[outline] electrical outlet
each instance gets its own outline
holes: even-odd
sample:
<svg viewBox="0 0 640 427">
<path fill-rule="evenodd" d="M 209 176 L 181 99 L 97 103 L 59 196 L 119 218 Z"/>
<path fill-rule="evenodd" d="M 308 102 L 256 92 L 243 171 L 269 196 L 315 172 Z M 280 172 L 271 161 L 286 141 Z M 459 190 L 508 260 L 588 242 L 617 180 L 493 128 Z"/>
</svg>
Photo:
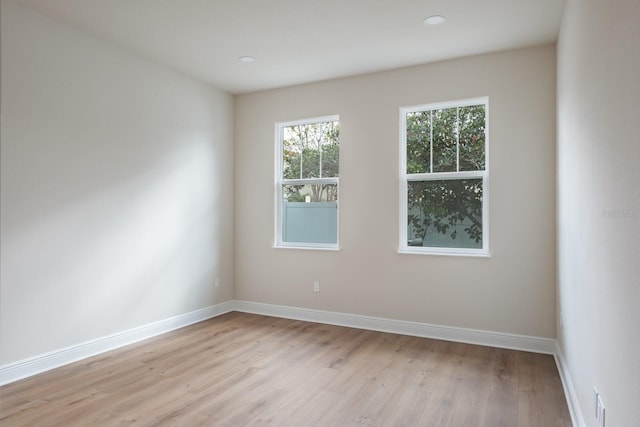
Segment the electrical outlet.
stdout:
<svg viewBox="0 0 640 427">
<path fill-rule="evenodd" d="M 313 291 L 316 292 L 320 292 L 320 285 L 319 281 L 314 281 L 313 284 Z"/>
<path fill-rule="evenodd" d="M 562 312 L 560 314 L 560 327 L 562 331 L 564 328 L 564 316 Z"/>
<path fill-rule="evenodd" d="M 219 288 L 220 286 L 220 279 L 217 275 L 214 280 L 214 286 L 215 288 Z"/>
</svg>

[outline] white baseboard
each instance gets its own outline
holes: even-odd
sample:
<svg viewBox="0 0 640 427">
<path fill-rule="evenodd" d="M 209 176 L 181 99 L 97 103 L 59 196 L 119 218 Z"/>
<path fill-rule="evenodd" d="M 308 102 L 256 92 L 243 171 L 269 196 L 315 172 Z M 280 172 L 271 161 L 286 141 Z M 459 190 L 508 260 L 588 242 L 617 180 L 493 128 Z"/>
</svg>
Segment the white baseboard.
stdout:
<svg viewBox="0 0 640 427">
<path fill-rule="evenodd" d="M 568 368 L 566 364 L 566 360 L 560 347 L 556 341 L 556 349 L 554 355 L 565 394 L 573 426 L 578 427 L 586 427 L 586 425 L 579 403 Z"/>
<path fill-rule="evenodd" d="M 234 300 L 201 309 L 121 332 L 23 360 L 5 365 L 0 367 L 0 385 L 6 384 L 89 357 L 149 338 L 217 316 L 234 310 L 235 304 Z"/>
<path fill-rule="evenodd" d="M 574 425 L 580 427 L 585 426 L 571 381 L 561 352 L 554 339 L 446 326 L 342 313 L 243 301 L 233 300 L 111 335 L 20 361 L 0 366 L 0 386 L 133 343 L 233 311 L 237 311 L 321 323 L 407 335 L 534 352 L 554 355 L 556 360 Z"/>
<path fill-rule="evenodd" d="M 555 339 L 511 334 L 480 330 L 437 325 L 381 318 L 292 307 L 236 300 L 234 310 L 243 312 L 343 326 L 414 336 L 474 344 L 555 355 L 556 345 Z"/>
</svg>

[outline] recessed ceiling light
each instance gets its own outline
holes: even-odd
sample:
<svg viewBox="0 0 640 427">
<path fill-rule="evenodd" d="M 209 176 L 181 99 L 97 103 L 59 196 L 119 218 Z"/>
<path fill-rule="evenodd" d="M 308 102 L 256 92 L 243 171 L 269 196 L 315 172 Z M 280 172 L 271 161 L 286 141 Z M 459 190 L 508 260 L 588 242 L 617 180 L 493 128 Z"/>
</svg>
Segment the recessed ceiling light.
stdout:
<svg viewBox="0 0 640 427">
<path fill-rule="evenodd" d="M 244 63 L 252 63 L 256 62 L 256 59 L 254 57 L 250 56 L 241 56 L 237 59 L 241 62 Z"/>
<path fill-rule="evenodd" d="M 433 15 L 424 19 L 424 25 L 427 26 L 432 26 L 439 25 L 445 22 L 446 20 L 445 16 L 439 15 Z"/>
</svg>

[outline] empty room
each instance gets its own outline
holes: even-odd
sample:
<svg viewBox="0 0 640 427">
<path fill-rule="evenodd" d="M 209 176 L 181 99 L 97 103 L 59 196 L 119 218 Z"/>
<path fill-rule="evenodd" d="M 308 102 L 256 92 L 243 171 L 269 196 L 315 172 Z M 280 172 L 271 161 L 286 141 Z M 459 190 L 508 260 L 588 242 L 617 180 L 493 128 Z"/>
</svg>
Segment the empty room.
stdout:
<svg viewBox="0 0 640 427">
<path fill-rule="evenodd" d="M 640 114 L 640 2 L 636 0 L 270 0 L 1 0 L 0 128 L 0 426 L 523 426 L 638 427 L 640 416 L 640 132 L 632 130 Z"/>
</svg>

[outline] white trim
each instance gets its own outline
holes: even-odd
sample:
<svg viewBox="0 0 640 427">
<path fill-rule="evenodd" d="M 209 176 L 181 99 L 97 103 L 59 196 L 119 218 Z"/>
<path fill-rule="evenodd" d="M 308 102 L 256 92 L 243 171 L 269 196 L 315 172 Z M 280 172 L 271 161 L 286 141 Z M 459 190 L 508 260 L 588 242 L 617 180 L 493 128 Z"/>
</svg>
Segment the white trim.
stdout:
<svg viewBox="0 0 640 427">
<path fill-rule="evenodd" d="M 472 106 L 484 103 L 488 103 L 489 96 L 480 96 L 480 97 L 460 99 L 461 100 L 446 101 L 423 104 L 404 107 L 402 107 L 406 112 L 410 112 L 441 109 L 447 108 Z"/>
<path fill-rule="evenodd" d="M 325 184 L 334 184 L 339 185 L 339 177 L 331 177 L 329 178 L 314 178 L 292 179 L 283 179 L 280 181 L 280 185 L 302 185 Z"/>
<path fill-rule="evenodd" d="M 578 427 L 587 427 L 582 413 L 577 395 L 574 388 L 568 368 L 566 364 L 566 360 L 557 341 L 554 355 L 565 395 L 569 411 L 573 426 Z"/>
<path fill-rule="evenodd" d="M 428 338 L 482 345 L 501 348 L 527 351 L 546 354 L 555 354 L 556 345 L 554 339 L 472 329 L 398 320 L 301 308 L 237 300 L 235 300 L 235 311 L 335 325 Z"/>
<path fill-rule="evenodd" d="M 280 244 L 282 235 L 281 212 L 282 208 L 281 206 L 283 197 L 280 182 L 282 175 L 282 130 L 280 123 L 276 122 L 275 125 L 275 158 L 274 191 L 274 235 L 273 246 L 276 247 Z"/>
<path fill-rule="evenodd" d="M 274 240 L 273 248 L 286 248 L 320 250 L 340 250 L 340 213 L 339 202 L 337 206 L 337 216 L 336 243 L 318 243 L 286 242 L 282 240 L 282 210 L 283 196 L 282 187 L 285 185 L 301 185 L 322 183 L 335 184 L 339 192 L 339 177 L 329 177 L 290 179 L 285 179 L 282 177 L 283 171 L 283 151 L 284 127 L 300 125 L 308 125 L 327 122 L 340 122 L 340 118 L 339 114 L 336 114 L 275 123 L 275 141 L 276 145 L 275 150 L 275 185 L 274 192 L 275 196 L 274 209 Z M 320 175 L 322 175 L 322 163 L 320 163 Z"/>
<path fill-rule="evenodd" d="M 289 242 L 285 245 L 273 245 L 272 247 L 275 249 L 297 249 L 319 251 L 340 251 L 341 249 L 338 244 L 305 244 L 299 243 Z"/>
<path fill-rule="evenodd" d="M 409 174 L 405 174 L 405 179 L 410 182 L 419 181 L 448 180 L 475 179 L 484 179 L 487 174 L 483 169 L 479 171 L 472 171 L 450 172 L 421 173 Z"/>
<path fill-rule="evenodd" d="M 331 115 L 317 116 L 310 118 L 304 118 L 291 121 L 282 121 L 277 123 L 276 126 L 286 127 L 299 125 L 312 124 L 322 123 L 326 122 L 339 121 L 339 114 L 329 114 Z"/>
<path fill-rule="evenodd" d="M 451 256 L 458 257 L 492 258 L 491 252 L 485 252 L 481 249 L 450 248 L 426 247 L 413 247 L 407 246 L 407 248 L 402 248 L 397 251 L 398 254 L 419 255 Z"/>
<path fill-rule="evenodd" d="M 5 365 L 0 367 L 0 386 L 25 378 L 93 356 L 162 334 L 233 311 L 235 306 L 234 300 L 222 303 L 197 310 L 103 337 Z"/>
</svg>

